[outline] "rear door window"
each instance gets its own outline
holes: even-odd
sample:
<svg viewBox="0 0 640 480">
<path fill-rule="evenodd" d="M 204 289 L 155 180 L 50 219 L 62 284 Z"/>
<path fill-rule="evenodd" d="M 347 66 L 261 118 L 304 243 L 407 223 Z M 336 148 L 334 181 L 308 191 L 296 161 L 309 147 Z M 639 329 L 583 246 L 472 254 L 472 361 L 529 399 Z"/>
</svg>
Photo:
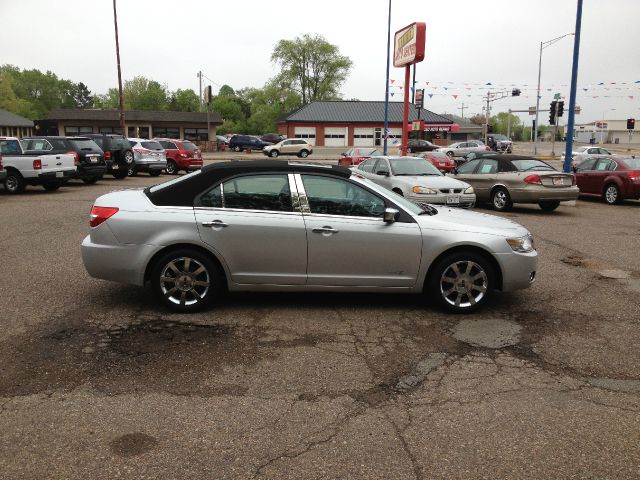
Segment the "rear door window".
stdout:
<svg viewBox="0 0 640 480">
<path fill-rule="evenodd" d="M 482 163 L 478 172 L 480 174 L 492 174 L 497 172 L 498 168 L 498 161 L 493 159 L 483 159 Z"/>
<path fill-rule="evenodd" d="M 291 192 L 289 186 L 288 175 L 276 174 L 272 175 L 259 175 L 238 177 L 223 183 L 224 208 L 256 210 L 283 211 L 292 211 Z"/>
<path fill-rule="evenodd" d="M 596 158 L 589 158 L 584 161 L 577 166 L 577 171 L 586 171 L 593 170 L 593 168 L 595 164 L 598 159 Z"/>
<path fill-rule="evenodd" d="M 182 144 L 183 149 L 187 151 L 197 151 L 198 149 L 198 147 L 194 144 L 188 141 L 183 141 Z M 176 148 L 178 147 L 173 147 Z"/>
</svg>

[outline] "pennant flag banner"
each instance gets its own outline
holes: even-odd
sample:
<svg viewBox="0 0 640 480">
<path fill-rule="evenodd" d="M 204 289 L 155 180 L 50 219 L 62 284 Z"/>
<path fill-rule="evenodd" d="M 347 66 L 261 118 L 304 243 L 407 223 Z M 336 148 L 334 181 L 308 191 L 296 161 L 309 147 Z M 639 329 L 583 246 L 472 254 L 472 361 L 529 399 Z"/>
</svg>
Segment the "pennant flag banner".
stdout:
<svg viewBox="0 0 640 480">
<path fill-rule="evenodd" d="M 457 99 L 458 97 L 458 95 L 452 95 L 454 99 Z"/>
<path fill-rule="evenodd" d="M 394 96 L 394 92 L 390 92 L 390 95 L 393 96 Z"/>
<path fill-rule="evenodd" d="M 634 98 L 634 96 L 629 96 L 629 98 L 633 100 Z"/>
<path fill-rule="evenodd" d="M 393 79 L 390 80 L 391 84 L 392 84 L 396 81 Z"/>
<path fill-rule="evenodd" d="M 432 98 L 434 94 L 431 93 L 427 95 L 430 96 L 428 97 Z"/>
</svg>

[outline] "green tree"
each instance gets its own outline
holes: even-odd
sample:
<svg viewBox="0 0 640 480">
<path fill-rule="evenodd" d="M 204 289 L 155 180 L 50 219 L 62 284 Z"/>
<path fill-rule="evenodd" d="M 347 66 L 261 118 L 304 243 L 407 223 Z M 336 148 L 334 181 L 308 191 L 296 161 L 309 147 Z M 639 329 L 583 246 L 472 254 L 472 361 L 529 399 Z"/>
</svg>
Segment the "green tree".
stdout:
<svg viewBox="0 0 640 480">
<path fill-rule="evenodd" d="M 340 55 L 338 47 L 329 43 L 320 35 L 311 36 L 306 34 L 293 40 L 280 40 L 272 52 L 271 60 L 280 66 L 281 71 L 276 78 L 277 82 L 296 92 L 301 96 L 303 104 L 318 100 L 327 100 L 339 98 L 339 89 L 349 72 L 353 62 L 347 57 Z"/>
<path fill-rule="evenodd" d="M 125 107 L 128 110 L 168 110 L 169 97 L 166 86 L 142 76 L 137 76 L 132 79 L 125 81 L 123 88 Z"/>
<path fill-rule="evenodd" d="M 93 99 L 93 103 L 96 108 L 109 109 L 115 109 L 119 108 L 119 92 L 117 88 L 110 88 L 105 94 L 101 94 L 95 95 Z"/>
<path fill-rule="evenodd" d="M 2 108 L 13 113 L 29 118 L 35 118 L 32 104 L 27 100 L 19 98 L 16 94 L 13 87 L 13 78 L 9 72 L 0 72 L 0 108 Z"/>
<path fill-rule="evenodd" d="M 200 99 L 193 89 L 179 89 L 171 94 L 171 98 L 169 104 L 169 110 L 178 111 L 195 112 L 200 110 Z"/>
<path fill-rule="evenodd" d="M 80 82 L 77 85 L 73 97 L 74 101 L 77 108 L 89 108 L 93 106 L 94 101 L 90 91 L 84 83 Z"/>
<path fill-rule="evenodd" d="M 236 94 L 234 90 L 231 86 L 224 84 L 220 89 L 218 93 L 218 96 L 235 96 Z"/>
<path fill-rule="evenodd" d="M 511 120 L 511 131 L 513 132 L 515 128 L 519 127 L 521 124 L 520 118 L 516 115 L 506 112 L 501 112 L 496 115 L 491 117 L 490 118 L 489 123 L 493 125 L 495 133 L 506 135 L 508 130 L 509 117 Z"/>
<path fill-rule="evenodd" d="M 250 88 L 241 91 L 242 95 L 250 106 L 251 111 L 247 123 L 247 127 L 248 133 L 258 134 L 277 131 L 277 123 L 278 119 L 288 112 L 292 111 L 301 106 L 302 102 L 301 98 L 297 93 L 290 90 L 283 89 L 273 82 L 269 82 L 262 89 Z"/>
</svg>

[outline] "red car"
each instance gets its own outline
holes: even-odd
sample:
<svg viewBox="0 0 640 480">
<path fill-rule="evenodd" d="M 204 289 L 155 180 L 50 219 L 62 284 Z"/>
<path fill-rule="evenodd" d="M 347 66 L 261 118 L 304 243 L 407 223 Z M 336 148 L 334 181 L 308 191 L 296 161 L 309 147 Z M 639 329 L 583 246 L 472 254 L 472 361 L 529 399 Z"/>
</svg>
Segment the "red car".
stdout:
<svg viewBox="0 0 640 480">
<path fill-rule="evenodd" d="M 591 195 L 600 196 L 609 204 L 619 204 L 625 199 L 640 199 L 640 157 L 627 157 L 615 155 L 608 157 L 592 157 L 588 158 L 578 165 L 575 172 L 576 180 L 581 195 Z"/>
<path fill-rule="evenodd" d="M 189 141 L 164 138 L 155 138 L 154 140 L 159 142 L 164 149 L 166 154 L 167 163 L 166 170 L 167 174 L 176 174 L 181 170 L 187 172 L 200 169 L 203 165 L 202 154 L 198 147 Z"/>
<path fill-rule="evenodd" d="M 342 153 L 338 163 L 340 166 L 349 167 L 353 165 L 358 165 L 363 161 L 373 156 L 383 155 L 380 151 L 374 148 L 361 148 L 357 147 L 351 149 L 346 152 Z"/>
<path fill-rule="evenodd" d="M 443 172 L 450 172 L 455 169 L 456 165 L 455 160 L 443 152 L 436 151 L 424 152 L 416 155 L 429 161 L 439 170 Z"/>
</svg>

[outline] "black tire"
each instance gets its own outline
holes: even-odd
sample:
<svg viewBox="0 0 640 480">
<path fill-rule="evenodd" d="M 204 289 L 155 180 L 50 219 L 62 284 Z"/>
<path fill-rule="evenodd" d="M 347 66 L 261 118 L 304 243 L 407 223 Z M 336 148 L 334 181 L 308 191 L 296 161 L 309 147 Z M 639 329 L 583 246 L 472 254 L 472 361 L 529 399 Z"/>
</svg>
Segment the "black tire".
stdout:
<svg viewBox="0 0 640 480">
<path fill-rule="evenodd" d="M 438 261 L 431 269 L 430 276 L 427 281 L 425 293 L 434 300 L 440 308 L 453 313 L 472 313 L 485 304 L 496 285 L 496 273 L 492 265 L 485 257 L 474 252 L 460 251 L 447 256 Z M 459 274 L 456 273 L 456 267 Z"/>
<path fill-rule="evenodd" d="M 167 174 L 173 175 L 177 175 L 179 171 L 177 164 L 172 160 L 168 160 L 167 163 L 166 169 Z"/>
<path fill-rule="evenodd" d="M 131 165 L 133 164 L 135 159 L 134 154 L 132 150 L 126 150 L 123 154 L 123 159 L 126 165 Z"/>
<path fill-rule="evenodd" d="M 309 154 L 309 152 L 308 151 L 303 149 L 303 150 L 300 151 L 298 155 L 301 158 L 307 158 Z"/>
<path fill-rule="evenodd" d="M 54 191 L 58 190 L 61 186 L 63 184 L 59 183 L 47 183 L 42 185 L 45 190 L 48 191 Z"/>
<path fill-rule="evenodd" d="M 93 177 L 83 177 L 82 180 L 85 184 L 94 184 L 103 177 L 99 176 L 95 176 Z"/>
<path fill-rule="evenodd" d="M 129 165 L 127 169 L 127 176 L 133 177 L 137 175 L 138 173 L 138 172 L 136 167 L 134 163 L 133 165 Z"/>
<path fill-rule="evenodd" d="M 491 195 L 491 203 L 494 210 L 499 211 L 508 211 L 512 208 L 513 204 L 511 200 L 509 192 L 503 187 L 499 187 L 494 189 Z"/>
<path fill-rule="evenodd" d="M 114 178 L 119 179 L 123 179 L 127 177 L 128 175 L 128 173 L 126 169 L 122 167 L 121 166 L 119 170 L 112 171 L 114 172 L 112 174 Z"/>
<path fill-rule="evenodd" d="M 613 183 L 608 183 L 605 187 L 603 191 L 603 198 L 606 203 L 610 205 L 620 204 L 623 200 L 621 192 L 617 185 Z"/>
<path fill-rule="evenodd" d="M 164 305 L 171 309 L 185 313 L 193 312 L 204 308 L 211 304 L 219 295 L 222 289 L 223 278 L 220 274 L 214 263 L 209 257 L 197 250 L 187 248 L 172 251 L 161 257 L 153 266 L 150 279 L 154 294 L 161 300 Z M 200 285 L 194 285 L 193 281 L 204 282 Z M 201 273 L 194 275 L 201 267 L 204 269 Z M 172 270 L 168 265 L 173 265 L 178 271 Z M 189 259 L 188 264 L 185 259 Z M 208 282 L 208 286 L 203 285 Z"/>
<path fill-rule="evenodd" d="M 541 201 L 543 202 L 539 202 L 539 204 L 540 208 L 544 211 L 553 211 L 559 207 L 560 203 L 559 201 Z"/>
<path fill-rule="evenodd" d="M 159 176 L 162 172 L 162 170 L 149 170 L 149 172 L 148 172 L 150 176 L 155 177 Z"/>
<path fill-rule="evenodd" d="M 269 152 L 269 157 L 273 158 L 277 158 L 279 156 L 279 152 L 278 151 L 274 149 Z"/>
<path fill-rule="evenodd" d="M 26 188 L 26 184 L 21 174 L 17 170 L 11 169 L 7 169 L 7 175 L 4 181 L 5 190 L 10 194 L 16 194 L 23 193 Z"/>
<path fill-rule="evenodd" d="M 447 154 L 446 155 L 450 157 L 451 158 L 455 157 L 454 156 L 454 152 L 453 151 L 449 151 L 445 153 Z"/>
<path fill-rule="evenodd" d="M 237 152 L 241 152 L 242 148 L 239 146 L 235 146 L 234 148 L 233 146 L 233 151 Z"/>
</svg>

